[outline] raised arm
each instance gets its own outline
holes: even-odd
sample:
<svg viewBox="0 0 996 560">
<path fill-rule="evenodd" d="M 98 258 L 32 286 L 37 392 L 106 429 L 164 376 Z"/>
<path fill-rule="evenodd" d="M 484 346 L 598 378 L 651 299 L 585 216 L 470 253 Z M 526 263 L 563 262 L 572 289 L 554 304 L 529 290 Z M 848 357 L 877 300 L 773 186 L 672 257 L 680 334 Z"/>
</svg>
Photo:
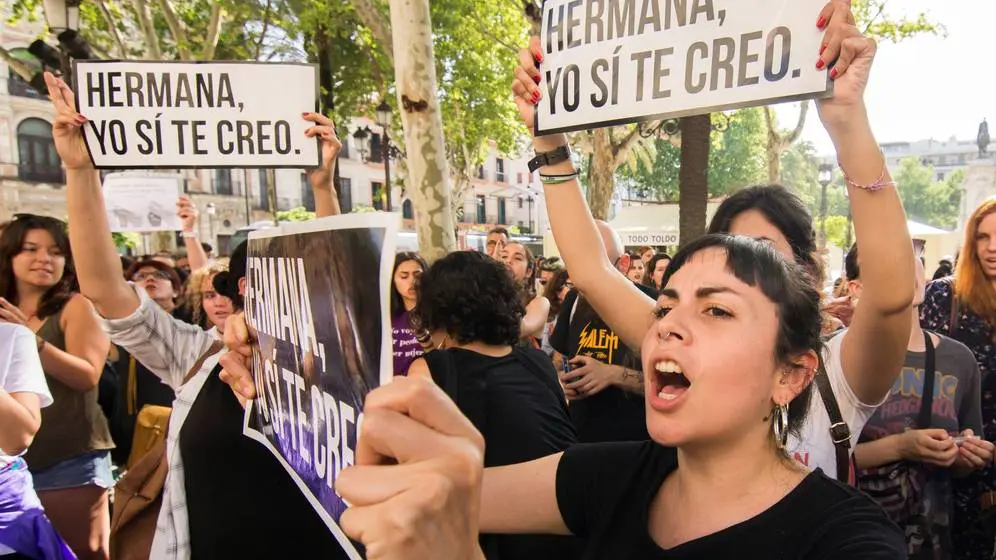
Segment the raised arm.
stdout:
<svg viewBox="0 0 996 560">
<path fill-rule="evenodd" d="M 309 172 L 309 181 L 314 194 L 316 214 L 316 218 L 339 215 L 341 211 L 333 179 L 338 155 L 342 146 L 336 134 L 334 122 L 324 115 L 316 113 L 304 113 L 304 119 L 315 124 L 305 132 L 308 137 L 318 137 L 321 141 L 322 161 L 320 167 Z"/>
<path fill-rule="evenodd" d="M 569 531 L 561 515 L 556 494 L 556 478 L 558 466 L 563 452 L 524 463 L 500 467 L 488 468 L 484 470 L 481 507 L 480 530 L 484 533 L 507 533 L 511 534 L 534 533 L 569 535 Z"/>
<path fill-rule="evenodd" d="M 520 323 L 520 338 L 541 336 L 549 316 L 550 304 L 549 300 L 542 296 L 536 296 L 526 307 L 526 312 Z"/>
<path fill-rule="evenodd" d="M 177 206 L 177 214 L 182 224 L 182 235 L 191 273 L 205 267 L 209 264 L 209 259 L 197 235 L 197 225 L 199 217 L 199 212 L 195 204 L 186 195 L 178 197 Z"/>
<path fill-rule="evenodd" d="M 835 80 L 833 97 L 818 104 L 820 117 L 836 148 L 838 160 L 845 175 L 861 263 L 863 291 L 849 330 L 844 335 L 841 352 L 842 368 L 849 386 L 857 398 L 867 404 L 877 404 L 888 394 L 902 367 L 909 335 L 914 284 L 914 255 L 901 200 L 887 169 L 885 159 L 871 130 L 863 97 L 876 50 L 875 42 L 860 35 L 846 0 L 835 0 L 825 10 L 829 45 L 820 58 L 825 64 L 838 60 L 830 74 Z"/>
<path fill-rule="evenodd" d="M 66 351 L 49 344 L 43 345 L 39 353 L 45 372 L 77 391 L 89 391 L 98 385 L 110 344 L 107 334 L 101 329 L 91 303 L 80 295 L 76 295 L 66 304 L 62 317 L 62 327 L 65 334 Z"/>
<path fill-rule="evenodd" d="M 571 274 L 573 283 L 591 304 L 602 319 L 618 334 L 627 346 L 638 349 L 653 320 L 652 313 L 655 303 L 617 270 L 604 251 L 598 229 L 586 203 L 572 162 L 570 160 L 540 168 L 540 175 L 574 175 L 567 182 L 543 187 L 552 230 L 557 246 Z M 531 132 L 535 121 L 535 106 L 542 94 L 534 79 L 540 77 L 535 60 L 543 60 L 539 42 L 535 37 L 531 40 L 530 49 L 520 51 L 520 62 L 512 88 L 522 118 Z M 566 136 L 560 134 L 534 137 L 534 147 L 537 153 L 547 153 L 567 144 Z"/>
<path fill-rule="evenodd" d="M 94 169 L 82 137 L 81 130 L 87 119 L 77 112 L 72 90 L 61 80 L 46 72 L 45 79 L 56 113 L 53 128 L 53 139 L 59 155 L 66 167 L 67 191 L 70 241 L 75 254 L 79 256 L 75 264 L 81 291 L 94 305 L 99 313 L 106 318 L 120 318 L 130 315 L 138 308 L 139 299 L 124 279 L 120 260 L 113 243 L 107 217 L 99 176 Z"/>
<path fill-rule="evenodd" d="M 13 341 L 8 363 L 6 367 L 8 372 L 16 372 L 16 376 L 9 373 L 0 388 L 0 427 L 0 448 L 6 455 L 17 456 L 29 447 L 41 424 L 41 393 L 46 393 L 44 375 L 31 331 L 25 327 L 17 327 L 10 330 Z"/>
</svg>

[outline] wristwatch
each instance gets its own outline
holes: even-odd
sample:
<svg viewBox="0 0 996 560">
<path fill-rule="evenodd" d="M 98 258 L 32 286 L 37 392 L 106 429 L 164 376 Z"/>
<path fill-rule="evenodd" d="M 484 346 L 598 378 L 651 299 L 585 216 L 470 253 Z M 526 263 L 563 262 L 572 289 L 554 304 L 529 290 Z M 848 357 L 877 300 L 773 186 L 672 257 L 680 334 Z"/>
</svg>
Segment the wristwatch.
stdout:
<svg viewBox="0 0 996 560">
<path fill-rule="evenodd" d="M 534 172 L 538 169 L 545 166 L 557 164 L 570 159 L 571 155 L 570 149 L 567 145 L 563 145 L 549 152 L 536 153 L 536 156 L 528 162 L 528 167 L 530 172 Z"/>
</svg>

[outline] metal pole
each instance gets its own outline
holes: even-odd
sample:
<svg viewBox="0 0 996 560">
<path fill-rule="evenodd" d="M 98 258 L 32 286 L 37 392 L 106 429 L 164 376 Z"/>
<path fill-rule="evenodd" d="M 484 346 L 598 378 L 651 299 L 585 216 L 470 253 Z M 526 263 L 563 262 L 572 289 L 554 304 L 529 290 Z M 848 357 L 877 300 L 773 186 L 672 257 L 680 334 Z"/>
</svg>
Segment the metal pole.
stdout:
<svg viewBox="0 0 996 560">
<path fill-rule="evenodd" d="M 392 212 L 392 195 L 390 171 L 390 139 L 386 127 L 383 129 L 384 135 L 384 141 L 382 146 L 383 150 L 383 159 L 385 170 L 385 183 L 384 187 L 385 191 L 385 210 L 388 212 Z"/>
<path fill-rule="evenodd" d="M 266 175 L 269 209 L 274 225 L 278 225 L 275 182 L 275 170 L 272 168 L 266 168 Z"/>
<path fill-rule="evenodd" d="M 243 186 L 245 202 L 246 220 L 246 224 L 247 228 L 250 225 L 251 221 L 250 194 L 249 193 L 249 176 L 247 170 L 243 170 Z"/>
</svg>

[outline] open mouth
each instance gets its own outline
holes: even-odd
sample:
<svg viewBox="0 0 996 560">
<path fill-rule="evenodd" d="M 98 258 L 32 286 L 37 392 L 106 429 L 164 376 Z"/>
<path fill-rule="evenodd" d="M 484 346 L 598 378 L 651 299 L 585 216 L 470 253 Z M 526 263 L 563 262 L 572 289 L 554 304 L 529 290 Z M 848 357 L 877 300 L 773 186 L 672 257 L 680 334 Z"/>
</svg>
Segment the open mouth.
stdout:
<svg viewBox="0 0 996 560">
<path fill-rule="evenodd" d="M 681 368 L 676 362 L 669 360 L 659 361 L 655 366 L 657 377 L 658 398 L 667 401 L 673 401 L 680 397 L 690 386 L 690 381 L 685 377 Z"/>
</svg>

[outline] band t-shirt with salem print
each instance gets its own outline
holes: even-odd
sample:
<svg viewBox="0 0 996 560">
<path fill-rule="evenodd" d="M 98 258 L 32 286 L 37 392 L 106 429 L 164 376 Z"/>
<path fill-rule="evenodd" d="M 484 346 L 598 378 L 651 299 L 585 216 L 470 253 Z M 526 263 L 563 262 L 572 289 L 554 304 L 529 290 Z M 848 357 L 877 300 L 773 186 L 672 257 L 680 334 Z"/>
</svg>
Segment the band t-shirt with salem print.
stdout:
<svg viewBox="0 0 996 560">
<path fill-rule="evenodd" d="M 588 356 L 604 363 L 642 371 L 637 354 L 629 349 L 586 301 L 578 299 L 578 291 L 572 290 L 564 299 L 554 332 L 550 338 L 550 345 L 568 359 L 579 356 Z M 611 385 L 595 395 L 572 401 L 568 408 L 578 433 L 579 442 L 641 441 L 650 439 L 646 425 L 645 400 L 642 394 L 630 393 Z M 650 297 L 656 299 L 658 294 L 653 288 L 637 284 L 638 288 Z"/>
<path fill-rule="evenodd" d="M 905 533 L 910 558 L 952 558 L 953 546 L 950 531 L 953 502 L 950 469 L 939 469 L 920 463 L 908 462 L 900 470 L 895 463 L 858 472 L 858 486 L 879 502 Z M 961 343 L 940 335 L 936 345 L 934 393 L 930 428 L 944 429 L 954 436 L 968 428 L 978 435 L 982 428 L 979 368 L 970 350 Z M 868 422 L 860 438 L 861 442 L 873 441 L 911 429 L 919 429 L 917 425 L 924 385 L 925 352 L 909 351 L 900 376 L 896 381 L 888 399 Z M 913 494 L 904 499 L 890 490 L 896 488 L 896 472 L 909 474 L 907 492 Z"/>
</svg>

